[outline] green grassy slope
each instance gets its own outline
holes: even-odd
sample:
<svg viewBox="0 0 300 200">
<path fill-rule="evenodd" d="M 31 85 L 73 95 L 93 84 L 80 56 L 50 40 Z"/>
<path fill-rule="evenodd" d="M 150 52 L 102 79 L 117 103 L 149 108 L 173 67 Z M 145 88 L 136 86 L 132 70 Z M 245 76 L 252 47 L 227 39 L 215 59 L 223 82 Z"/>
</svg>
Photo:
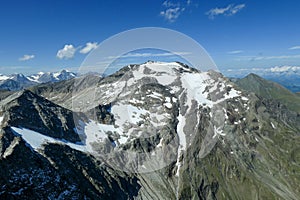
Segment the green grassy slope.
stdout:
<svg viewBox="0 0 300 200">
<path fill-rule="evenodd" d="M 266 80 L 254 74 L 249 74 L 249 75 L 242 79 L 236 81 L 236 84 L 243 89 L 247 91 L 253 92 L 258 95 L 265 98 L 270 99 L 274 99 L 279 101 L 283 104 L 287 106 L 290 110 L 296 111 L 300 114 L 300 94 L 295 94 L 291 92 L 287 89 L 280 85 L 274 82 Z"/>
</svg>

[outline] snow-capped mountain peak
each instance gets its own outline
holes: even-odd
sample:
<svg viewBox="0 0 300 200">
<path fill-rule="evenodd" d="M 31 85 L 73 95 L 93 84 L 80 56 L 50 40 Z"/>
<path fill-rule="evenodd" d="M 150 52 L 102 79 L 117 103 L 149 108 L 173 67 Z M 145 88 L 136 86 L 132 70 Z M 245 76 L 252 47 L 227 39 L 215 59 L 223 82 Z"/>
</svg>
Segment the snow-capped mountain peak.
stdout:
<svg viewBox="0 0 300 200">
<path fill-rule="evenodd" d="M 165 135 L 166 127 L 174 127 L 174 118 L 177 122 L 176 127 L 173 131 L 177 133 L 179 146 L 176 150 L 178 151 L 176 161 L 177 171 L 177 175 L 182 164 L 181 157 L 190 145 L 193 140 L 204 116 L 199 115 L 194 110 L 200 108 L 207 111 L 206 119 L 212 121 L 209 135 L 207 140 L 215 141 L 217 137 L 225 136 L 223 129 L 227 114 L 227 110 L 221 106 L 229 101 L 243 102 L 244 110 L 248 105 L 248 98 L 238 90 L 224 77 L 215 71 L 203 72 L 180 63 L 174 62 L 169 63 L 159 62 L 147 62 L 139 65 L 128 65 L 109 77 L 105 78 L 93 87 L 87 90 L 82 91 L 78 94 L 74 94 L 72 109 L 76 111 L 87 112 L 94 109 L 99 105 L 109 105 L 109 111 L 114 118 L 109 131 L 104 130 L 100 124 L 97 132 L 108 133 L 112 132 L 113 134 L 109 136 L 113 142 L 113 146 L 122 148 L 122 145 L 129 145 L 134 141 L 152 137 L 159 138 L 153 152 L 158 152 L 167 140 Z M 205 149 L 207 145 L 206 143 L 200 153 L 201 158 L 206 156 L 209 150 Z M 108 137 L 102 134 L 98 141 L 105 141 Z M 89 124 L 85 124 L 78 127 L 79 130 L 89 127 Z M 95 154 L 100 153 L 92 148 L 88 148 Z M 90 140 L 82 143 L 89 144 Z M 89 138 L 87 135 L 82 138 Z M 96 121 L 98 119 L 90 119 Z"/>
<path fill-rule="evenodd" d="M 0 75 L 0 81 L 3 81 L 9 79 L 11 77 L 1 74 Z"/>
<path fill-rule="evenodd" d="M 70 79 L 76 77 L 76 74 L 67 70 L 62 70 L 59 72 L 53 73 L 53 77 L 57 79 L 58 80 L 63 80 Z"/>
</svg>

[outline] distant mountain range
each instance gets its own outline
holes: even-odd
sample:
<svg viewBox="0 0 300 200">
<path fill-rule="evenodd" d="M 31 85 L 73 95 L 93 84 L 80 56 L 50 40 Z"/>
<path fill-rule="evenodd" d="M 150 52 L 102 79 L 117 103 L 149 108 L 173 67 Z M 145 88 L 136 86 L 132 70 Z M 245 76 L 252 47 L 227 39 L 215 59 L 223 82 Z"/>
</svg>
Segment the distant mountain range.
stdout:
<svg viewBox="0 0 300 200">
<path fill-rule="evenodd" d="M 26 76 L 22 74 L 13 74 L 8 76 L 6 75 L 1 75 L 0 73 L 0 89 L 14 91 L 22 89 L 39 84 L 44 83 L 53 82 L 57 82 L 74 78 L 78 75 L 77 74 L 69 71 L 67 70 L 62 70 L 59 72 L 41 72 L 32 75 Z"/>
</svg>

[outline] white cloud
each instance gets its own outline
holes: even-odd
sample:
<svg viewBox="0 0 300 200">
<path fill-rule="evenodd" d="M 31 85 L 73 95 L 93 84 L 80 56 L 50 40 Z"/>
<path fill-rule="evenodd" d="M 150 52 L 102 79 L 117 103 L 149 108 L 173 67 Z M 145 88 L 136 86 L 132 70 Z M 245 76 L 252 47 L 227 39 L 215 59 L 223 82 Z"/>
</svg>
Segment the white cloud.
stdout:
<svg viewBox="0 0 300 200">
<path fill-rule="evenodd" d="M 76 51 L 76 48 L 71 44 L 66 44 L 63 49 L 58 50 L 56 57 L 57 55 L 57 58 L 62 59 L 68 59 L 73 58 Z"/>
<path fill-rule="evenodd" d="M 164 17 L 165 19 L 166 20 L 170 22 L 175 22 L 182 13 L 183 12 L 184 12 L 186 8 L 182 6 L 181 5 L 179 2 L 175 3 L 171 1 L 167 0 L 163 2 L 162 6 L 165 7 L 163 11 L 160 12 L 160 16 Z M 190 1 L 186 2 L 189 3 L 190 3 Z"/>
<path fill-rule="evenodd" d="M 175 22 L 183 12 L 187 11 L 192 9 L 192 7 L 198 7 L 198 4 L 196 4 L 191 0 L 180 1 L 178 0 L 175 2 L 171 0 L 166 0 L 162 3 L 162 7 L 164 7 L 162 11 L 160 11 L 159 15 L 165 18 L 165 20 L 166 20 L 170 22 Z"/>
<path fill-rule="evenodd" d="M 228 10 L 230 11 L 229 14 L 229 15 L 233 15 L 237 13 L 245 7 L 245 4 L 240 4 L 235 6 L 230 8 L 232 9 Z"/>
<path fill-rule="evenodd" d="M 296 66 L 278 66 L 270 68 L 270 71 L 273 72 L 283 72 L 294 71 L 292 72 L 300 71 L 300 67 Z"/>
<path fill-rule="evenodd" d="M 160 15 L 164 17 L 164 18 L 170 22 L 175 22 L 180 15 L 182 11 L 183 13 L 184 9 L 179 8 L 181 7 L 177 7 L 175 8 L 169 8 L 165 10 L 160 12 Z"/>
<path fill-rule="evenodd" d="M 36 55 L 26 55 L 28 54 L 24 55 L 23 57 L 19 58 L 20 61 L 25 61 L 33 59 L 35 56 Z"/>
<path fill-rule="evenodd" d="M 236 51 L 232 51 L 226 52 L 229 54 L 239 54 L 244 52 L 241 50 L 234 50 Z"/>
<path fill-rule="evenodd" d="M 294 47 L 290 47 L 289 50 L 299 50 L 300 48 L 300 46 L 292 46 Z"/>
<path fill-rule="evenodd" d="M 169 8 L 170 7 L 178 7 L 181 5 L 179 3 L 175 3 L 167 0 L 165 1 L 164 1 L 162 5 L 165 7 Z"/>
<path fill-rule="evenodd" d="M 86 43 L 86 46 L 81 49 L 80 52 L 82 54 L 86 54 L 93 50 L 94 48 L 95 50 L 98 46 L 98 43 L 96 42 L 91 43 L 93 42 L 91 42 Z"/>
<path fill-rule="evenodd" d="M 221 15 L 230 16 L 234 15 L 243 9 L 246 5 L 244 4 L 239 4 L 237 5 L 231 4 L 227 6 L 222 8 L 214 8 L 210 10 L 207 13 L 206 11 L 206 15 L 208 15 L 210 19 L 214 19 L 215 17 L 216 16 Z"/>
</svg>

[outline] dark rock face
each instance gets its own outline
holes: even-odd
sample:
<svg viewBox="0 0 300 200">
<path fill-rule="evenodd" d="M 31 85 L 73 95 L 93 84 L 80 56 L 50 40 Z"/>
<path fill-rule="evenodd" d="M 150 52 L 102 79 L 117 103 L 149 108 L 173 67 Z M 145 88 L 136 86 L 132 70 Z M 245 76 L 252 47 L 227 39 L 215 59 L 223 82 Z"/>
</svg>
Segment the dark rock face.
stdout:
<svg viewBox="0 0 300 200">
<path fill-rule="evenodd" d="M 30 129 L 54 138 L 63 139 L 73 142 L 79 142 L 81 141 L 78 135 L 74 130 L 75 126 L 73 118 L 73 112 L 57 105 L 33 93 L 28 90 L 24 90 L 15 95 L 15 97 L 11 96 L 13 99 L 7 99 L 8 103 L 4 105 L 2 109 L 7 119 L 7 123 L 11 126 L 20 127 Z"/>
<path fill-rule="evenodd" d="M 5 90 L 13 90 L 13 91 L 22 89 L 23 87 L 22 88 L 21 84 L 14 80 L 10 79 L 8 80 L 6 80 L 1 83 L 0 88 L 0 89 Z"/>
<path fill-rule="evenodd" d="M 39 153 L 34 151 L 19 137 L 13 134 L 9 128 L 5 128 L 0 133 L 2 149 L 2 153 L 0 159 L 0 165 L 1 169 L 0 176 L 0 199 L 74 199 L 131 199 L 136 196 L 139 189 L 138 179 L 132 175 L 116 172 L 104 166 L 94 158 L 90 156 L 74 150 L 66 146 L 55 144 L 49 144 Z"/>
<path fill-rule="evenodd" d="M 30 199 L 35 198 L 39 199 L 48 197 L 51 198 L 57 198 L 62 192 L 71 188 L 69 184 L 59 176 L 54 167 L 50 164 L 48 160 L 36 152 L 32 151 L 20 137 L 14 135 L 10 129 L 11 128 L 6 128 L 1 131 L 0 137 L 1 137 L 2 152 L 0 160 L 0 165 L 1 169 L 0 176 L 0 186 L 1 184 L 0 195 L 1 199 Z"/>
<path fill-rule="evenodd" d="M 110 104 L 106 105 L 99 105 L 91 110 L 90 112 L 86 113 L 89 119 L 94 119 L 98 122 L 102 124 L 114 124 L 114 117 L 111 113 L 111 109 L 112 105 Z"/>
<path fill-rule="evenodd" d="M 155 61 L 141 65 L 131 65 L 106 78 L 94 80 L 84 79 L 80 80 L 84 85 L 72 96 L 76 83 L 70 81 L 31 88 L 31 90 L 13 94 L 3 95 L 0 114 L 2 118 L 0 137 L 0 198 L 45 199 L 209 199 L 297 199 L 299 195 L 300 173 L 299 134 L 300 130 L 299 115 L 276 100 L 267 99 L 253 93 L 249 94 L 243 92 L 219 73 L 211 71 L 197 76 L 200 72 L 179 63 L 171 65 L 171 70 L 164 68 L 164 64 L 159 65 L 156 72 Z M 80 120 L 84 127 L 90 127 L 91 121 L 98 122 L 92 131 L 93 135 L 102 134 L 104 138 L 93 141 L 89 150 L 79 150 L 65 143 L 57 142 L 44 142 L 41 147 L 35 149 L 20 136 L 11 131 L 11 126 L 26 128 L 54 138 L 66 140 L 74 144 L 79 141 L 81 136 L 75 130 L 74 115 L 75 121 Z M 53 93 L 63 98 L 70 97 L 83 104 L 78 104 L 80 108 L 86 108 L 85 113 L 75 113 L 48 100 L 53 98 Z M 95 92 L 96 107 L 91 102 L 91 92 Z M 98 131 L 95 127 L 105 127 Z M 161 167 L 156 167 L 161 163 L 166 164 Z M 202 81 L 194 78 L 204 77 Z M 193 79 L 192 84 L 185 84 Z M 35 93 L 42 94 L 44 98 Z"/>
</svg>

